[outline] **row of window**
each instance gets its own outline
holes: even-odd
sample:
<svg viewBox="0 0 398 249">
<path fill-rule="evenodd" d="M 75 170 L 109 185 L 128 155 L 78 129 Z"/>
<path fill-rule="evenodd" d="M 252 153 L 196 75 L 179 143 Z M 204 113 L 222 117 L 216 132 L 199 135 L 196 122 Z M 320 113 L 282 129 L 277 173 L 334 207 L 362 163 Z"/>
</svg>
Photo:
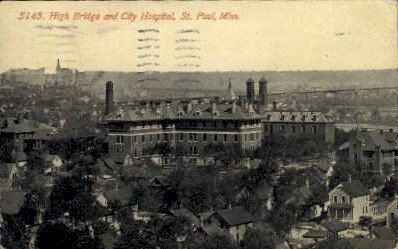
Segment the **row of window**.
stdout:
<svg viewBox="0 0 398 249">
<path fill-rule="evenodd" d="M 274 127 L 278 128 L 280 132 L 284 132 L 288 130 L 286 125 L 282 124 L 278 125 L 265 125 L 264 129 L 267 134 L 268 132 L 272 134 L 274 131 Z M 291 128 L 291 132 L 294 133 L 298 132 L 305 133 L 308 127 L 304 125 L 305 126 L 300 126 L 298 127 L 294 125 L 292 125 Z M 310 127 L 311 131 L 311 133 L 316 134 L 317 134 L 317 128 L 315 125 Z M 301 131 L 298 131 L 299 130 Z"/>
<path fill-rule="evenodd" d="M 187 134 L 181 133 L 178 136 L 179 141 L 184 141 L 185 138 L 188 138 L 192 142 L 197 142 L 199 137 L 205 142 L 211 139 L 215 142 L 219 142 L 224 141 L 222 142 L 232 141 L 232 135 L 234 143 L 239 141 L 239 134 L 230 135 L 230 140 L 228 134 L 210 134 L 202 133 L 204 134 L 192 133 Z M 142 135 L 133 137 L 134 143 L 143 142 L 161 141 L 161 135 L 159 134 L 155 135 L 151 134 L 149 135 Z M 256 141 L 260 139 L 260 133 L 251 133 L 244 135 L 244 141 Z M 116 138 L 116 144 L 124 144 L 124 136 L 117 135 Z M 163 140 L 167 141 L 169 139 L 173 139 L 173 134 L 163 134 Z"/>
<path fill-rule="evenodd" d="M 289 117 L 285 114 L 281 114 L 279 117 L 279 120 L 282 121 L 288 120 L 287 117 Z M 292 121 L 296 121 L 297 119 L 296 120 L 296 115 L 290 115 L 290 120 Z M 316 115 L 312 115 L 311 120 L 313 121 L 317 121 L 317 117 Z M 302 115 L 301 117 L 301 121 L 305 121 L 306 119 L 306 115 Z M 268 120 L 272 119 L 271 118 L 271 116 L 269 113 L 266 118 Z"/>
<path fill-rule="evenodd" d="M 258 141 L 260 137 L 259 133 L 251 133 L 249 134 L 245 134 L 245 136 L 244 137 L 246 142 L 251 141 Z"/>
<path fill-rule="evenodd" d="M 222 121 L 208 121 L 202 120 L 204 121 L 198 121 L 193 120 L 189 121 L 183 121 L 179 126 L 186 127 L 194 128 L 199 127 L 216 127 L 225 128 L 232 127 L 237 128 L 241 126 L 250 125 L 258 125 L 261 123 L 260 120 L 255 120 L 246 122 L 236 121 L 230 121 L 226 120 Z"/>
<path fill-rule="evenodd" d="M 217 142 L 220 141 L 228 142 L 228 135 L 226 134 L 215 134 L 211 135 L 205 133 L 201 135 L 202 141 L 208 141 L 212 135 L 213 141 Z M 194 133 L 189 133 L 189 141 L 197 142 L 198 140 L 198 135 L 200 134 Z M 179 140 L 182 141 L 184 141 L 184 135 L 182 132 L 179 136 Z M 235 134 L 234 137 L 234 141 L 238 143 L 239 139 L 238 135 Z"/>
<path fill-rule="evenodd" d="M 346 203 L 349 204 L 350 202 L 350 197 L 342 196 L 341 199 L 341 203 L 346 204 Z M 334 203 L 338 203 L 338 197 L 336 196 L 334 196 L 333 201 Z"/>
<path fill-rule="evenodd" d="M 160 140 L 161 142 L 161 135 L 159 134 L 155 134 L 157 135 L 150 134 L 149 136 L 149 140 L 147 141 L 151 142 L 155 140 L 159 142 Z M 140 137 L 140 141 L 142 142 L 146 142 L 146 136 L 144 135 L 140 135 L 142 136 L 134 136 L 134 143 L 137 143 L 138 141 L 138 137 Z M 124 144 L 124 136 L 119 135 L 117 136 L 116 137 L 116 144 Z M 168 139 L 168 134 L 163 134 L 163 139 L 167 141 Z"/>
<path fill-rule="evenodd" d="M 189 120 L 185 121 L 181 121 L 177 123 L 174 124 L 181 127 L 214 127 L 225 128 L 232 127 L 237 128 L 241 126 L 252 125 L 258 125 L 262 122 L 259 120 L 244 121 L 226 120 L 218 120 L 214 121 L 202 120 Z M 150 123 L 148 124 L 141 124 L 134 127 L 135 128 L 139 129 L 152 128 L 160 128 L 162 125 L 159 123 Z M 122 124 L 115 124 L 110 127 L 113 129 L 118 129 L 123 130 L 121 129 L 127 128 Z"/>
</svg>

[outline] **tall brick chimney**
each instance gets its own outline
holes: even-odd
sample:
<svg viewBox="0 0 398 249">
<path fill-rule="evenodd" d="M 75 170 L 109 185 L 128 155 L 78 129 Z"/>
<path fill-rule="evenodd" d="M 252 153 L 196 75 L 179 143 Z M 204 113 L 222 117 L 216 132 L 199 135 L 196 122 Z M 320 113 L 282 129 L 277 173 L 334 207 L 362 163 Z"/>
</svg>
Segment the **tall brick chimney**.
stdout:
<svg viewBox="0 0 398 249">
<path fill-rule="evenodd" d="M 255 83 L 253 79 L 252 80 L 251 78 L 246 81 L 246 91 L 247 99 L 249 103 L 254 103 L 255 97 L 254 87 L 254 83 Z"/>
<path fill-rule="evenodd" d="M 106 100 L 105 115 L 107 115 L 113 111 L 114 109 L 114 100 L 113 83 L 111 81 L 107 81 L 109 82 L 106 82 Z"/>
<path fill-rule="evenodd" d="M 262 77 L 259 82 L 259 96 L 260 104 L 263 106 L 267 107 L 268 103 L 267 83 L 266 79 L 263 77 Z"/>
</svg>

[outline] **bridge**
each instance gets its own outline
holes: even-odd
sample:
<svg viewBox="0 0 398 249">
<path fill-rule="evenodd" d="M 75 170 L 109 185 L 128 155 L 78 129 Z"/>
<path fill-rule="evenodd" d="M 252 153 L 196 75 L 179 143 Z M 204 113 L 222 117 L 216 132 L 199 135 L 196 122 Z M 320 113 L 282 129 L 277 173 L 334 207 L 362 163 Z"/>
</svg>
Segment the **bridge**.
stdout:
<svg viewBox="0 0 398 249">
<path fill-rule="evenodd" d="M 303 91 L 268 92 L 270 102 L 275 101 L 279 102 L 284 98 L 292 98 L 297 100 L 302 103 L 307 103 L 315 97 L 322 101 L 324 104 L 336 105 L 335 101 L 337 96 L 345 97 L 349 96 L 353 99 L 357 98 L 363 94 L 371 94 L 369 93 L 379 94 L 383 92 L 394 92 L 396 97 L 394 104 L 398 107 L 398 86 L 387 86 L 385 87 L 378 87 L 356 88 L 352 87 L 348 88 L 334 89 L 323 89 Z M 179 100 L 186 101 L 194 99 L 209 98 L 220 96 L 228 90 L 226 89 L 213 89 L 205 88 L 201 89 L 197 88 L 191 89 L 180 87 L 174 88 L 167 88 L 146 88 L 153 93 L 158 93 L 158 97 L 151 95 L 147 97 L 143 97 L 133 101 L 150 101 L 152 102 L 170 100 Z M 239 96 L 244 97 L 246 96 L 245 90 L 240 89 L 235 91 Z"/>
<path fill-rule="evenodd" d="M 382 87 L 362 88 L 354 88 L 334 89 L 321 89 L 317 90 L 301 91 L 297 91 L 279 92 L 271 93 L 268 95 L 276 95 L 295 94 L 306 94 L 325 93 L 335 94 L 338 93 L 350 93 L 369 92 L 379 92 L 385 90 L 398 90 L 398 86 L 392 86 L 388 87 Z"/>
</svg>

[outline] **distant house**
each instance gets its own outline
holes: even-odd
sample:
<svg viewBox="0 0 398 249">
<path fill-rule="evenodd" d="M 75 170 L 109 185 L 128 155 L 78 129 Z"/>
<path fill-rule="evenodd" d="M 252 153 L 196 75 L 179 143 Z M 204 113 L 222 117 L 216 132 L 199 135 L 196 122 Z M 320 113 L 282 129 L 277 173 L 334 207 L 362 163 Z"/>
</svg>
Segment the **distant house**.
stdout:
<svg viewBox="0 0 398 249">
<path fill-rule="evenodd" d="M 98 169 L 100 179 L 104 182 L 115 179 L 114 178 L 116 169 L 116 165 L 113 164 L 111 159 L 105 158 L 101 158 L 95 161 L 95 168 Z"/>
<path fill-rule="evenodd" d="M 14 163 L 3 163 L 5 164 L 0 164 L 0 190 L 8 190 L 12 188 L 14 182 L 18 176 L 18 168 L 16 164 Z"/>
<path fill-rule="evenodd" d="M 199 220 L 192 212 L 185 208 L 181 208 L 177 209 L 174 209 L 170 211 L 173 216 L 186 219 L 190 226 L 194 228 L 198 228 L 200 224 Z"/>
<path fill-rule="evenodd" d="M 298 222 L 292 226 L 289 232 L 286 237 L 289 238 L 297 240 L 301 239 L 303 235 L 304 234 L 313 229 L 316 228 L 316 223 L 312 222 Z"/>
<path fill-rule="evenodd" d="M 121 206 L 126 207 L 126 206 L 130 206 L 130 201 L 133 195 L 132 188 L 128 185 L 119 185 L 116 181 L 115 183 L 111 183 L 103 189 L 103 195 L 106 199 L 107 206 L 111 203 L 119 202 Z"/>
<path fill-rule="evenodd" d="M 328 232 L 323 230 L 311 230 L 309 231 L 303 235 L 303 238 L 310 239 L 316 242 L 324 240 L 328 238 Z"/>
<path fill-rule="evenodd" d="M 387 207 L 386 222 L 387 227 L 391 227 L 397 224 L 398 218 L 398 195 L 396 195 L 395 198 L 395 200 L 391 202 L 391 204 Z"/>
<path fill-rule="evenodd" d="M 383 221 L 384 223 L 387 213 L 387 209 L 391 202 L 383 199 L 377 199 L 373 200 L 370 206 L 370 209 L 371 215 L 368 215 L 372 217 L 374 221 Z"/>
<path fill-rule="evenodd" d="M 393 132 L 392 130 L 388 131 L 368 131 L 356 129 L 350 135 L 350 140 L 339 147 L 337 153 L 338 157 L 340 161 L 345 161 L 362 166 L 365 170 L 377 173 L 383 172 L 385 165 L 391 166 L 391 171 L 393 171 L 398 164 L 398 133 Z"/>
<path fill-rule="evenodd" d="M 254 217 L 250 214 L 244 209 L 240 207 L 232 207 L 234 208 L 225 209 L 214 212 L 210 218 L 209 216 L 209 220 L 219 228 L 229 233 L 235 241 L 240 242 L 242 241 L 246 232 L 249 228 L 253 228 Z"/>
<path fill-rule="evenodd" d="M 61 173 L 61 171 L 63 164 L 61 157 L 57 155 L 49 154 L 45 154 L 43 158 L 44 158 L 44 162 L 46 167 L 47 167 L 44 172 L 45 174 L 45 186 L 48 187 L 52 187 L 54 183 L 54 179 Z"/>
<path fill-rule="evenodd" d="M 370 193 L 368 189 L 359 181 L 350 179 L 349 181 L 340 184 L 333 189 L 329 192 L 329 196 L 328 217 L 331 219 L 343 221 L 348 222 L 358 222 L 361 216 L 371 216 L 370 204 Z"/>
<path fill-rule="evenodd" d="M 348 228 L 349 227 L 347 223 L 344 223 L 337 220 L 332 220 L 328 221 L 326 220 L 320 223 L 320 229 L 328 232 L 328 237 L 334 239 L 341 238 L 343 234 Z"/>
<path fill-rule="evenodd" d="M 44 162 L 51 168 L 56 168 L 58 169 L 62 167 L 63 165 L 63 163 L 61 157 L 57 155 L 51 154 L 46 154 L 44 157 Z"/>
<path fill-rule="evenodd" d="M 12 147 L 16 155 L 26 151 L 37 150 L 43 149 L 47 140 L 54 134 L 56 134 L 56 129 L 48 125 L 33 120 L 23 119 L 18 117 L 16 118 L 6 118 L 0 119 L 0 135 L 4 140 L 5 142 L 9 143 Z"/>
</svg>

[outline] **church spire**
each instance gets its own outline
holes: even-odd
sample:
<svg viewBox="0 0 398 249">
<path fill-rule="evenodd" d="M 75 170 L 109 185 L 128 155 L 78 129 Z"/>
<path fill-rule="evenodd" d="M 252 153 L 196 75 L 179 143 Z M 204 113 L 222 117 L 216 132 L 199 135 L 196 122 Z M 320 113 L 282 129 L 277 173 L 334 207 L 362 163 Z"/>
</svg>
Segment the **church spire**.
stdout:
<svg viewBox="0 0 398 249">
<path fill-rule="evenodd" d="M 61 70 L 60 61 L 58 57 L 57 62 L 56 71 L 60 71 Z"/>
</svg>

